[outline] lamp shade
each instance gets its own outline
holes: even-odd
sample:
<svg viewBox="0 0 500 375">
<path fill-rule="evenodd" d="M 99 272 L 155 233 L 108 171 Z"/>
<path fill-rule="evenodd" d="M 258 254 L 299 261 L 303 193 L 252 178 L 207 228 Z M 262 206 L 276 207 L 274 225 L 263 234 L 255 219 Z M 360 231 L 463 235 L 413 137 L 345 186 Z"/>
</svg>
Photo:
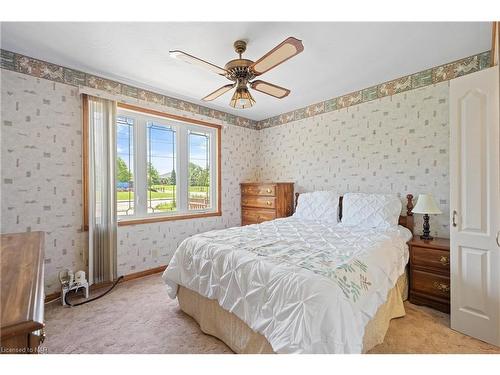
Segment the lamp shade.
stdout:
<svg viewBox="0 0 500 375">
<path fill-rule="evenodd" d="M 240 109 L 244 109 L 252 107 L 255 102 L 255 101 L 250 93 L 246 87 L 238 87 L 235 92 L 230 102 L 230 105 L 235 108 Z"/>
<path fill-rule="evenodd" d="M 442 212 L 439 208 L 435 200 L 431 194 L 420 194 L 418 198 L 417 203 L 413 209 L 412 211 L 413 213 L 422 214 L 441 214 Z"/>
</svg>

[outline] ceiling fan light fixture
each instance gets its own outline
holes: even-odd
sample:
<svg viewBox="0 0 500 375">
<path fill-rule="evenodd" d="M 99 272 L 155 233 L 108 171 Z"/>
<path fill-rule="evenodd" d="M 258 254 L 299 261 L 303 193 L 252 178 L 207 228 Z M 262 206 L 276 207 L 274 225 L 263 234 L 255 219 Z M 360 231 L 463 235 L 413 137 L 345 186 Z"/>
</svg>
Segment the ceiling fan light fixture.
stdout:
<svg viewBox="0 0 500 375">
<path fill-rule="evenodd" d="M 252 107 L 256 102 L 249 91 L 246 87 L 238 87 L 233 95 L 233 96 L 230 102 L 230 106 L 234 108 L 240 109 L 244 109 Z"/>
<path fill-rule="evenodd" d="M 304 50 L 304 47 L 301 41 L 293 37 L 289 37 L 255 62 L 251 60 L 242 58 L 242 54 L 246 51 L 247 40 L 237 40 L 233 45 L 235 52 L 240 56 L 236 59 L 230 60 L 223 68 L 199 58 L 179 50 L 173 50 L 169 51 L 171 57 L 199 66 L 212 71 L 220 75 L 233 82 L 233 83 L 221 87 L 213 92 L 201 99 L 204 101 L 211 101 L 215 100 L 230 90 L 236 87 L 235 91 L 230 102 L 230 106 L 237 109 L 244 109 L 252 107 L 256 102 L 249 91 L 249 84 L 252 89 L 279 99 L 283 99 L 290 94 L 290 90 L 261 80 L 252 81 L 257 76 L 259 76 L 281 64 Z"/>
</svg>

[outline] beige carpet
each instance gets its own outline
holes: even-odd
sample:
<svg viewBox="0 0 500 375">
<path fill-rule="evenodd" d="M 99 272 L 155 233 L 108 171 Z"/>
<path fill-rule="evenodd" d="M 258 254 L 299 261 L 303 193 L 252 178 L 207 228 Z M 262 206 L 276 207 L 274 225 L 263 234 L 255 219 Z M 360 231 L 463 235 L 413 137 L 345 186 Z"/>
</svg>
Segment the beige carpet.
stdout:
<svg viewBox="0 0 500 375">
<path fill-rule="evenodd" d="M 201 332 L 196 322 L 178 309 L 177 301 L 169 299 L 159 274 L 120 284 L 111 293 L 100 299 L 82 306 L 71 308 L 63 308 L 58 300 L 46 305 L 45 314 L 47 339 L 43 345 L 48 353 L 233 353 L 226 345 L 217 339 Z M 407 316 L 392 321 L 384 343 L 374 348 L 370 353 L 500 353 L 499 348 L 471 338 L 449 329 L 449 316 L 434 310 L 406 303 Z"/>
</svg>

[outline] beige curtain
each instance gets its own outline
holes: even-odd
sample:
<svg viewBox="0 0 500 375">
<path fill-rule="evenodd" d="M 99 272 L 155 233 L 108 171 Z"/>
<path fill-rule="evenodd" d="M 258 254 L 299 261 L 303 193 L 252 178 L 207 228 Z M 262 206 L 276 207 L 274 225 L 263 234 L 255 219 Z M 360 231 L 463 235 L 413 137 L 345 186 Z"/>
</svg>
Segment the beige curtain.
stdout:
<svg viewBox="0 0 500 375">
<path fill-rule="evenodd" d="M 89 280 L 91 284 L 113 281 L 117 276 L 117 233 L 115 176 L 116 154 L 116 102 L 105 99 L 89 96 L 88 104 L 89 114 L 89 143 L 88 149 L 89 161 L 89 195 L 88 199 L 89 225 Z"/>
</svg>

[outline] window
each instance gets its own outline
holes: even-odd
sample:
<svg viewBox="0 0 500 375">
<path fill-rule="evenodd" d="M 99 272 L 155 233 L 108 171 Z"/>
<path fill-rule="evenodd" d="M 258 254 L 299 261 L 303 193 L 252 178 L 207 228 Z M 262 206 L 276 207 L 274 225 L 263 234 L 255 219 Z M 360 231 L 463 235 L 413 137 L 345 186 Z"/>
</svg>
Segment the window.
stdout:
<svg viewBox="0 0 500 375">
<path fill-rule="evenodd" d="M 220 215 L 219 158 L 220 127 L 200 121 L 187 119 L 150 110 L 146 110 L 119 103 L 117 117 L 117 175 L 116 182 L 117 212 L 119 225 L 202 216 L 211 216 Z"/>
<path fill-rule="evenodd" d="M 155 121 L 151 121 L 147 123 L 147 207 L 148 213 L 155 213 L 169 211 L 176 211 L 177 206 L 176 193 L 176 131 L 172 126 L 164 125 Z"/>
<path fill-rule="evenodd" d="M 133 182 L 134 170 L 134 119 L 126 116 L 117 116 L 117 127 L 116 131 L 117 143 L 117 154 L 116 177 L 117 189 L 116 193 L 117 197 L 117 216 L 130 216 L 134 215 L 134 186 Z"/>
<path fill-rule="evenodd" d="M 193 210 L 209 208 L 211 207 L 210 190 L 210 134 L 190 131 L 188 132 L 189 154 L 188 180 L 189 186 L 188 190 L 189 196 L 189 202 L 188 206 L 189 210 Z"/>
</svg>

